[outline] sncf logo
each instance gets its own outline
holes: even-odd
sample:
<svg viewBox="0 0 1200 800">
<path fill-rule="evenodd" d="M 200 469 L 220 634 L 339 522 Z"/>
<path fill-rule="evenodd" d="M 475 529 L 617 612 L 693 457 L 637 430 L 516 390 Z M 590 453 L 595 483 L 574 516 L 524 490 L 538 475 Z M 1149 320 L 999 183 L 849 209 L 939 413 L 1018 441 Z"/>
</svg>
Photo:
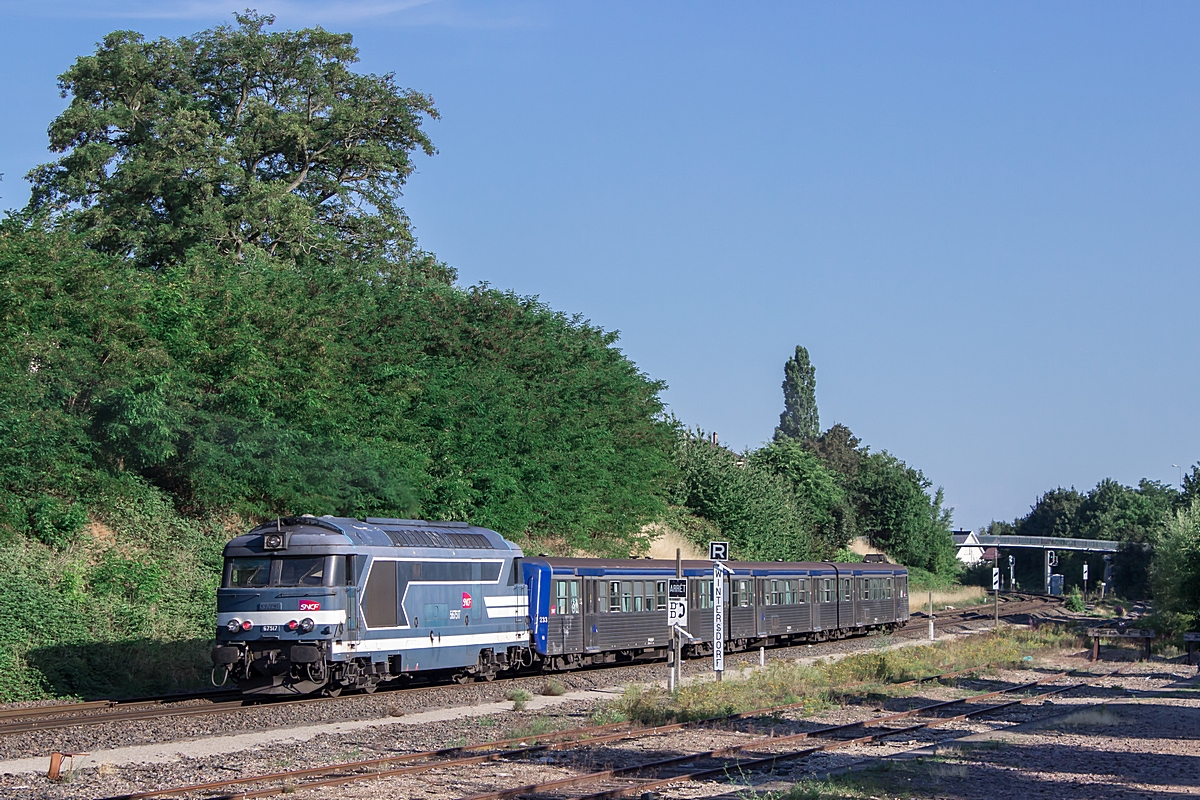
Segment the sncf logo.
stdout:
<svg viewBox="0 0 1200 800">
<path fill-rule="evenodd" d="M 315 611 L 320 610 L 321 605 L 319 601 L 309 600 L 301 600 L 299 604 L 299 610 L 304 611 Z"/>
<path fill-rule="evenodd" d="M 472 606 L 472 602 L 473 602 L 471 594 L 464 592 L 462 594 L 462 609 L 470 609 Z"/>
</svg>

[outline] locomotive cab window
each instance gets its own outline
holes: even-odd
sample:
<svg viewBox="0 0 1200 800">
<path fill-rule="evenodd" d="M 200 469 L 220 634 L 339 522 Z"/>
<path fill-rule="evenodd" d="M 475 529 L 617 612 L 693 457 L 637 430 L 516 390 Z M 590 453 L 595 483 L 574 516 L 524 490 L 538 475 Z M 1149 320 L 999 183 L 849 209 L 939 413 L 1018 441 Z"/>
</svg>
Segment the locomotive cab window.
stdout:
<svg viewBox="0 0 1200 800">
<path fill-rule="evenodd" d="M 222 584 L 224 588 L 294 587 L 342 586 L 347 584 L 347 556 L 335 556 L 267 557 L 234 557 L 226 559 Z"/>
<path fill-rule="evenodd" d="M 227 560 L 226 573 L 224 584 L 229 588 L 250 588 L 267 586 L 269 584 L 271 565 L 271 558 L 231 558 Z"/>
<path fill-rule="evenodd" d="M 280 559 L 281 566 L 278 585 L 291 587 L 314 586 L 320 586 L 324 584 L 325 568 L 325 556 L 317 557 L 287 558 Z"/>
</svg>

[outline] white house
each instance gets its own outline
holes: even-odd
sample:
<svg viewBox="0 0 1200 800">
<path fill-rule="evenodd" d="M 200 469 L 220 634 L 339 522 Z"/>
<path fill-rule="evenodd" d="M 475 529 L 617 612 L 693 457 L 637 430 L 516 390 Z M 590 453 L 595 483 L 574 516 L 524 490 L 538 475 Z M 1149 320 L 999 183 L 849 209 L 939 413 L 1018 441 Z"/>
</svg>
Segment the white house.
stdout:
<svg viewBox="0 0 1200 800">
<path fill-rule="evenodd" d="M 952 537 L 957 547 L 957 558 L 965 564 L 970 565 L 980 562 L 984 557 L 984 548 L 980 546 L 975 532 L 960 530 L 952 532 Z"/>
</svg>

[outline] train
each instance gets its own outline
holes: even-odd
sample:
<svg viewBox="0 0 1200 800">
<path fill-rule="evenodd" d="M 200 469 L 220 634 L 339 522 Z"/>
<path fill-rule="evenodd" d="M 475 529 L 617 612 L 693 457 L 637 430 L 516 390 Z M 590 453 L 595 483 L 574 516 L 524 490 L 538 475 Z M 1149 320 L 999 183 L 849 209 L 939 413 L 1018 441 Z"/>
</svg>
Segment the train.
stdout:
<svg viewBox="0 0 1200 800">
<path fill-rule="evenodd" d="M 222 580 L 217 593 L 216 644 L 212 651 L 214 685 L 234 684 L 245 696 L 337 695 L 346 690 L 372 692 L 383 683 L 421 677 L 465 682 L 494 680 L 500 674 L 565 671 L 589 666 L 666 659 L 671 638 L 667 609 L 669 580 L 676 577 L 676 562 L 643 558 L 618 559 L 531 557 L 495 531 L 465 523 L 383 518 L 353 519 L 304 515 L 273 519 L 230 541 L 225 548 Z M 725 651 L 828 640 L 895 629 L 909 622 L 907 570 L 888 563 L 728 562 L 724 588 Z M 713 562 L 682 561 L 688 605 L 684 658 L 713 652 Z"/>
</svg>

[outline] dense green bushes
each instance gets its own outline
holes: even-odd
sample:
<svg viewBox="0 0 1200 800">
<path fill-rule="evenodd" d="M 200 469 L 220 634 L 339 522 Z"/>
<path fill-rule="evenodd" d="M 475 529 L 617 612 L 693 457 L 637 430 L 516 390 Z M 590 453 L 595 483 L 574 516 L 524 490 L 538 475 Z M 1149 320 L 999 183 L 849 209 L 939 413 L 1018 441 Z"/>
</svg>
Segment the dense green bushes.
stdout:
<svg viewBox="0 0 1200 800">
<path fill-rule="evenodd" d="M 707 440 L 700 432 L 680 434 L 676 451 L 677 480 L 669 491 L 669 501 L 716 527 L 692 526 L 693 538 L 702 545 L 705 537 L 721 534 L 730 540 L 737 558 L 801 560 L 834 558 L 858 532 L 866 535 L 899 562 L 946 577 L 954 575 L 958 565 L 949 532 L 950 512 L 942 507 L 941 491 L 929 496 L 930 483 L 923 474 L 886 452 L 871 453 L 840 424 L 818 439 L 805 442 L 781 437 L 757 450 L 738 455 Z"/>
<path fill-rule="evenodd" d="M 660 487 L 669 472 L 674 430 L 661 416 L 660 385 L 644 376 L 613 347 L 614 336 L 528 299 L 486 289 L 463 291 L 434 282 L 369 282 L 350 271 L 307 269 L 259 256 L 238 262 L 218 254 L 194 253 L 182 264 L 150 273 L 87 250 L 66 236 L 10 225 L 0 241 L 1 399 L 10 413 L 3 419 L 5 458 L 0 470 L 0 505 L 6 530 L 29 533 L 47 544 L 64 545 L 86 519 L 86 502 L 111 476 L 132 473 L 172 495 L 181 511 L 201 515 L 229 511 L 250 516 L 287 512 L 400 515 L 472 520 L 514 537 L 605 552 L 626 551 L 639 528 L 663 512 Z"/>
</svg>

